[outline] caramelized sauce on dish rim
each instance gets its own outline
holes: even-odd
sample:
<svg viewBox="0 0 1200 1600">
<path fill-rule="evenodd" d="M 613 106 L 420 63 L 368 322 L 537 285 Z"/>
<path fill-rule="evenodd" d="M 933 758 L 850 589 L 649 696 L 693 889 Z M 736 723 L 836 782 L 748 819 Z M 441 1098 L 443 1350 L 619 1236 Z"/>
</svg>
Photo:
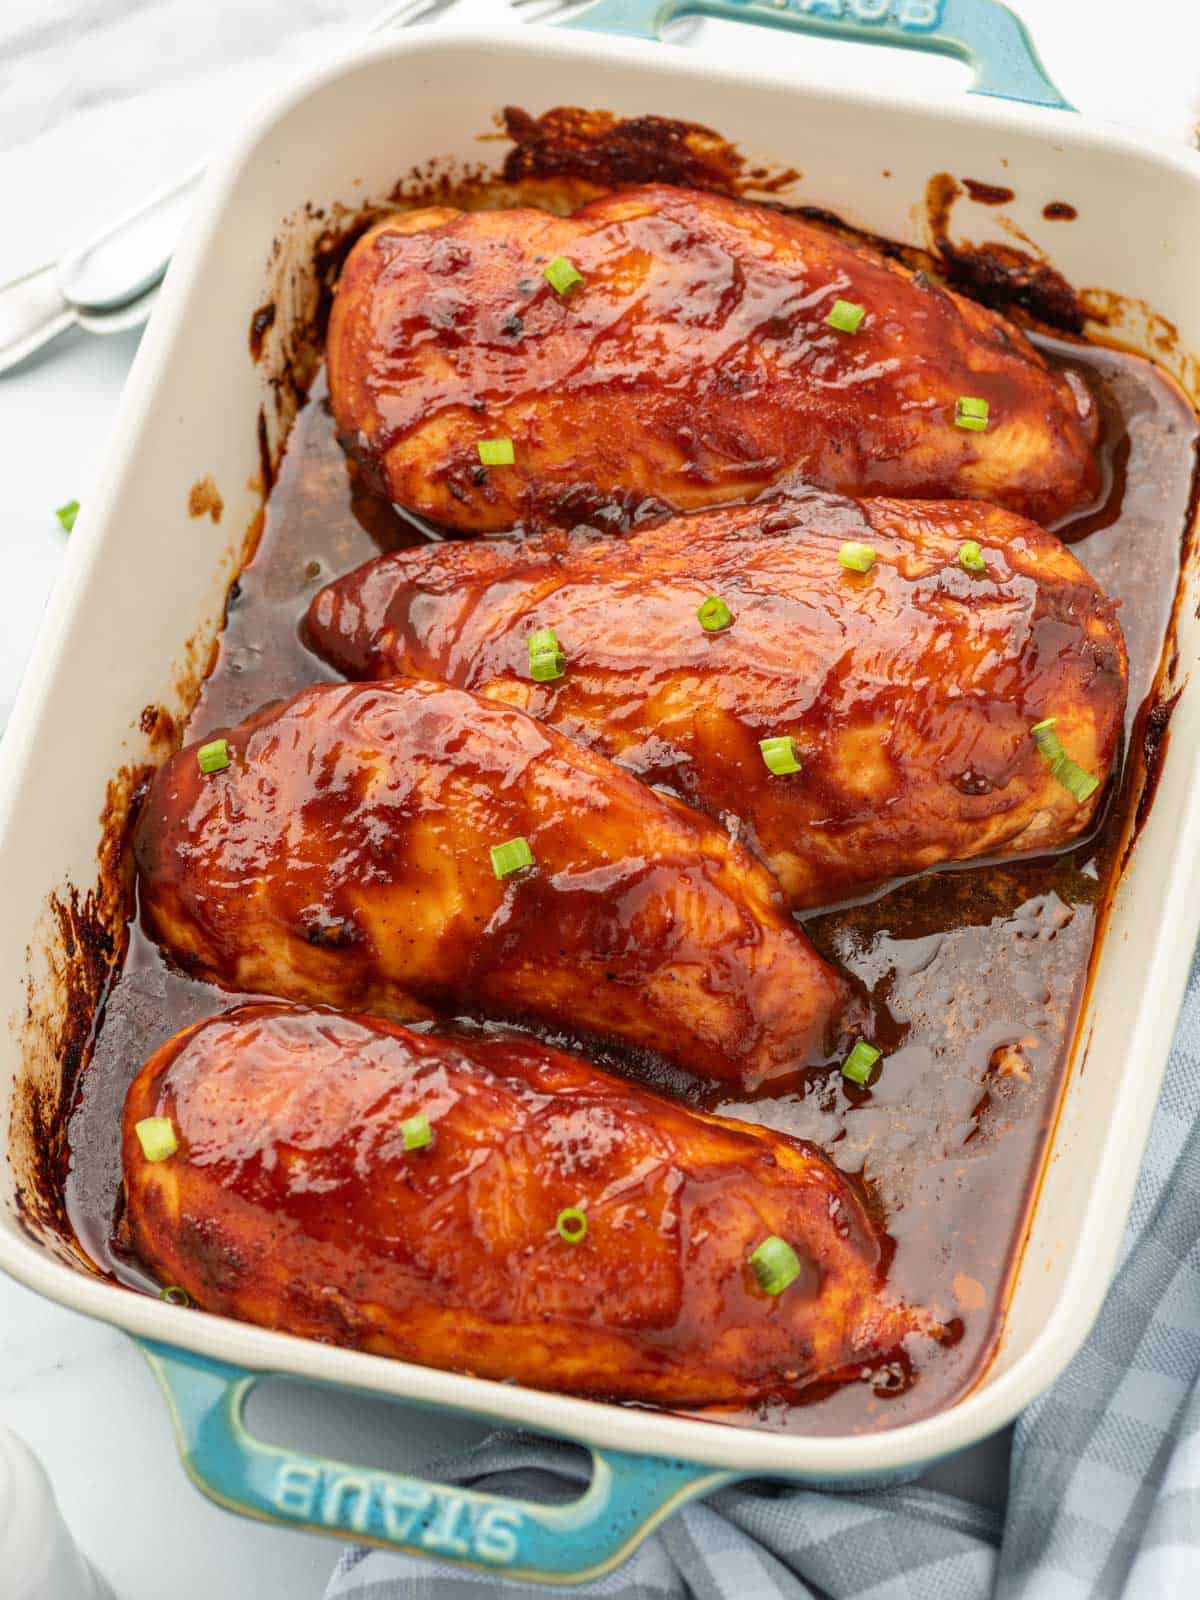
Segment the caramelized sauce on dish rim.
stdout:
<svg viewBox="0 0 1200 1600">
<path fill-rule="evenodd" d="M 1007 1288 L 1058 1099 L 1104 900 L 1128 809 L 1128 775 L 1091 838 L 1054 857 L 979 863 L 926 874 L 844 906 L 805 914 L 801 921 L 820 950 L 850 974 L 875 1011 L 874 1038 L 886 1053 L 885 1068 L 868 1091 L 847 1083 L 835 1068 L 813 1070 L 795 1093 L 746 1099 L 642 1062 L 636 1075 L 698 1104 L 811 1139 L 859 1184 L 891 1237 L 890 1291 L 964 1325 L 954 1347 L 914 1347 L 884 1369 L 863 1369 L 861 1381 L 736 1413 L 705 1411 L 702 1416 L 777 1430 L 832 1434 L 894 1426 L 941 1410 L 979 1378 L 996 1345 Z M 403 518 L 365 490 L 337 444 L 322 376 L 296 421 L 270 495 L 262 539 L 229 595 L 225 632 L 183 738 L 192 741 L 310 683 L 336 677 L 303 643 L 297 626 L 316 588 L 375 554 L 441 535 Z M 1055 528 L 1120 607 L 1131 662 L 1127 739 L 1151 696 L 1170 623 L 1191 499 L 1197 423 L 1183 395 L 1147 361 L 1114 350 L 1043 338 L 1047 354 L 1085 379 L 1101 407 L 1104 484 L 1096 505 Z M 177 1029 L 239 999 L 170 970 L 134 916 L 126 957 L 99 1018 L 93 1060 L 81 1077 L 68 1131 L 72 1157 L 65 1200 L 77 1237 L 94 1262 L 130 1287 L 158 1291 L 119 1244 L 119 1116 L 127 1084 L 151 1051 Z M 471 1030 L 481 1025 L 463 1017 L 441 1026 Z M 601 1064 L 632 1069 L 592 1047 Z"/>
</svg>

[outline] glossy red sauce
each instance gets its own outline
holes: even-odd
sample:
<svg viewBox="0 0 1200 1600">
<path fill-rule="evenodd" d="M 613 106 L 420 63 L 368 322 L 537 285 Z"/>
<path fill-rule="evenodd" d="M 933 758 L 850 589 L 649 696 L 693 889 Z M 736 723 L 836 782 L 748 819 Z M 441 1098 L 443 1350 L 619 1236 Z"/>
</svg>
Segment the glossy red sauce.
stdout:
<svg viewBox="0 0 1200 1600">
<path fill-rule="evenodd" d="M 894 1305 L 876 1292 L 884 1250 L 852 1185 L 811 1151 L 766 1130 L 709 1118 L 518 1034 L 424 1038 L 378 1019 L 269 1005 L 240 1008 L 169 1044 L 137 1078 L 125 1111 L 128 1229 L 140 1259 L 207 1309 L 398 1357 L 607 1398 L 738 1401 L 806 1387 L 812 1377 L 882 1365 L 900 1341 L 947 1336 L 920 1311 Z M 748 1261 L 766 1233 L 805 1241 L 801 1271 L 782 1299 L 762 1294 Z M 169 1116 L 180 1140 L 180 1158 L 152 1164 L 141 1156 L 134 1125 L 145 1116 Z M 404 1121 L 419 1112 L 433 1125 L 430 1143 L 411 1151 L 403 1138 Z M 579 1239 L 563 1238 L 558 1217 L 567 1200 L 585 1217 Z"/>
<path fill-rule="evenodd" d="M 875 1010 L 874 1036 L 887 1050 L 886 1070 L 868 1092 L 847 1085 L 835 1068 L 814 1071 L 794 1094 L 748 1100 L 701 1087 L 664 1068 L 638 1067 L 638 1075 L 719 1110 L 815 1140 L 855 1180 L 894 1241 L 889 1283 L 895 1295 L 964 1321 L 962 1341 L 920 1364 L 839 1388 L 801 1407 L 767 1403 L 745 1416 L 764 1427 L 826 1433 L 891 1426 L 941 1409 L 979 1374 L 994 1344 L 1007 1279 L 1057 1095 L 1125 803 L 1122 797 L 1094 838 L 1056 857 L 947 871 L 915 879 L 858 906 L 806 916 L 804 926 L 819 948 L 852 974 Z M 263 541 L 232 592 L 219 657 L 186 734 L 190 740 L 332 673 L 300 642 L 298 623 L 317 587 L 380 551 L 419 542 L 425 535 L 359 490 L 337 442 L 320 385 L 296 424 L 269 503 Z M 1120 606 L 1131 664 L 1128 727 L 1149 695 L 1172 611 L 1191 486 L 1197 429 L 1192 411 L 1170 384 L 1145 363 L 1121 354 L 1071 345 L 1054 351 L 1083 376 L 1100 402 L 1106 486 L 1097 508 L 1058 530 Z M 169 970 L 135 923 L 124 968 L 111 992 L 68 1131 L 73 1155 L 66 1200 L 78 1237 L 95 1261 L 133 1286 L 146 1281 L 136 1265 L 112 1246 L 111 1230 L 117 1213 L 121 1108 L 127 1085 L 149 1053 L 182 1024 L 231 1005 L 231 997 Z"/>
<path fill-rule="evenodd" d="M 447 542 L 380 558 L 321 591 L 308 614 L 305 631 L 327 660 L 353 677 L 415 676 L 481 692 L 518 707 L 716 818 L 738 818 L 739 837 L 756 847 L 796 909 L 831 906 L 939 863 L 1056 848 L 1088 832 L 1105 797 L 1100 789 L 1083 805 L 1055 779 L 1027 730 L 1049 715 L 1078 761 L 1106 781 L 1120 743 L 1125 693 L 1123 646 L 1115 608 L 1073 556 L 1035 524 L 982 502 L 847 500 L 798 488 L 760 504 L 673 518 L 615 541 L 591 532 Z M 570 668 L 555 680 L 530 681 L 526 640 L 533 629 L 553 622 Z M 774 775 L 763 762 L 760 740 L 788 736 L 801 771 Z M 722 596 L 733 624 L 712 634 L 697 626 L 697 609 L 709 593 Z M 869 545 L 875 559 L 867 573 L 843 569 L 838 550 L 848 539 Z M 967 572 L 958 559 L 964 540 L 978 541 L 983 571 Z"/>
<path fill-rule="evenodd" d="M 454 528 L 480 532 L 605 518 L 618 523 L 646 513 L 648 499 L 678 511 L 746 500 L 794 472 L 810 484 L 845 494 L 987 499 L 1042 520 L 1076 509 L 1093 495 L 1095 421 L 1086 390 L 1045 367 L 1016 327 L 864 248 L 793 215 L 663 185 L 602 196 L 564 219 L 542 211 L 435 212 L 436 227 L 405 232 L 405 219 L 384 222 L 358 242 L 345 264 L 329 325 L 330 390 L 344 439 L 395 501 Z M 988 402 L 991 420 L 985 432 L 953 427 L 956 402 L 965 395 Z M 572 260 L 584 281 L 566 294 L 554 292 L 542 270 L 558 256 Z M 480 463 L 479 440 L 511 439 L 515 461 L 499 471 Z M 852 336 L 828 324 L 837 297 L 866 309 Z"/>
</svg>

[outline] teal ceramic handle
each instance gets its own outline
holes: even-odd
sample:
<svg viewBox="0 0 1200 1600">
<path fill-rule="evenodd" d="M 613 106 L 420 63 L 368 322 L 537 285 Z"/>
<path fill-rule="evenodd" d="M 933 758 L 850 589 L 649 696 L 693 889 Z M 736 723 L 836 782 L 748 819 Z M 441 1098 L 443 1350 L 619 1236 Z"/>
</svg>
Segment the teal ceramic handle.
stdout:
<svg viewBox="0 0 1200 1600">
<path fill-rule="evenodd" d="M 593 1451 L 593 1477 L 582 1497 L 568 1504 L 548 1506 L 435 1484 L 389 1472 L 369 1470 L 262 1443 L 247 1432 L 242 1415 L 250 1389 L 265 1376 L 162 1344 L 139 1340 L 167 1395 L 186 1468 L 199 1489 L 223 1507 L 248 1516 L 530 1580 L 569 1583 L 597 1577 L 623 1560 L 662 1519 L 685 1501 L 730 1482 L 737 1475 L 679 1461 L 608 1451 Z"/>
<path fill-rule="evenodd" d="M 1047 76 L 1024 24 L 999 0 L 600 0 L 562 26 L 655 39 L 671 19 L 687 14 L 701 14 L 853 41 L 897 46 L 952 56 L 969 64 L 975 73 L 971 92 L 1069 110 L 1073 109 Z"/>
</svg>

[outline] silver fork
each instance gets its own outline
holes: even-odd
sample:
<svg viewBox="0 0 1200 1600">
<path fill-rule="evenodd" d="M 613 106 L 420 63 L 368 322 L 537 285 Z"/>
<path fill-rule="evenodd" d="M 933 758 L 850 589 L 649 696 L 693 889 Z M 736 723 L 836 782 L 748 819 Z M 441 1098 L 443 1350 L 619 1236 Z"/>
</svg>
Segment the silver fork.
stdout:
<svg viewBox="0 0 1200 1600">
<path fill-rule="evenodd" d="M 163 277 L 205 168 L 201 163 L 181 181 L 158 192 L 89 239 L 79 250 L 0 288 L 0 374 L 12 369 L 75 325 L 92 334 L 110 334 L 142 325 L 150 315 Z M 454 0 L 404 0 L 390 5 L 368 24 L 366 36 L 417 23 L 444 11 Z M 551 0 L 550 11 L 562 9 Z"/>
</svg>

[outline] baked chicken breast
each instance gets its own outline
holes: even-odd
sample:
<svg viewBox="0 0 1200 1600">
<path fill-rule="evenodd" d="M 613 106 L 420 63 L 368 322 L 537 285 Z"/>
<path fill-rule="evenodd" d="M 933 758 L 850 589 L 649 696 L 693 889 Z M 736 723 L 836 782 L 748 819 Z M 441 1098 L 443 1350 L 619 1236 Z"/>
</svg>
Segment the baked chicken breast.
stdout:
<svg viewBox="0 0 1200 1600">
<path fill-rule="evenodd" d="M 339 670 L 356 677 L 407 675 L 444 680 L 521 709 L 719 818 L 737 817 L 797 908 L 834 903 L 875 884 L 954 860 L 1063 847 L 1091 825 L 1121 738 L 1128 663 L 1114 607 L 1062 543 L 1029 521 L 981 503 L 878 500 L 856 503 L 816 496 L 682 517 L 614 542 L 577 533 L 440 544 L 384 555 L 318 593 L 307 617 L 310 641 Z M 1066 786 L 1030 730 L 1048 718 L 1063 752 L 1099 784 Z M 542 629 L 554 630 L 561 675 L 535 680 L 529 640 Z M 708 633 L 697 618 L 706 596 L 720 597 L 731 616 L 730 625 Z M 866 572 L 845 569 L 838 558 L 845 543 L 868 546 L 874 559 Z M 788 739 L 792 760 L 772 772 L 760 741 Z"/>
<path fill-rule="evenodd" d="M 788 477 L 847 494 L 987 499 L 1046 522 L 1093 500 L 1099 485 L 1096 407 L 1081 379 L 1051 368 L 1022 333 L 990 311 L 831 231 L 771 209 L 697 191 L 652 185 L 605 195 L 565 219 L 534 208 L 463 213 L 441 206 L 386 218 L 354 245 L 337 286 L 327 340 L 330 389 L 340 437 L 390 499 L 412 511 L 468 533 L 590 520 L 618 526 L 646 508 L 684 511 L 751 499 Z M 853 332 L 829 324 L 838 302 L 863 313 Z M 959 399 L 987 403 L 987 417 L 956 422 Z M 512 464 L 485 464 L 479 446 L 499 440 L 499 458 Z"/>
<path fill-rule="evenodd" d="M 830 1058 L 849 991 L 791 921 L 781 893 L 765 868 L 722 827 L 515 708 L 432 683 L 399 680 L 377 684 L 319 684 L 166 761 L 150 785 L 135 839 L 142 909 L 152 933 L 183 968 L 234 992 L 265 993 L 413 1020 L 448 1011 L 527 1019 L 653 1052 L 700 1076 L 756 1085 Z"/>
<path fill-rule="evenodd" d="M 270 1004 L 241 1007 L 175 1035 L 151 1056 L 130 1087 L 124 1110 L 123 1157 L 128 1232 L 137 1255 L 163 1283 L 181 1287 L 200 1308 L 287 1332 L 438 1367 L 596 1397 L 687 1405 L 744 1402 L 863 1372 L 915 1331 L 939 1333 L 928 1316 L 888 1302 L 882 1292 L 884 1246 L 854 1189 L 813 1147 L 766 1129 L 692 1111 L 525 1036 L 435 1038 L 375 1019 Z M 750 1260 L 768 1239 L 784 1242 L 799 1269 L 778 1292 L 766 1292 Z M 175 1150 L 149 1161 L 135 1129 L 146 1118 L 169 1119 Z"/>
</svg>

